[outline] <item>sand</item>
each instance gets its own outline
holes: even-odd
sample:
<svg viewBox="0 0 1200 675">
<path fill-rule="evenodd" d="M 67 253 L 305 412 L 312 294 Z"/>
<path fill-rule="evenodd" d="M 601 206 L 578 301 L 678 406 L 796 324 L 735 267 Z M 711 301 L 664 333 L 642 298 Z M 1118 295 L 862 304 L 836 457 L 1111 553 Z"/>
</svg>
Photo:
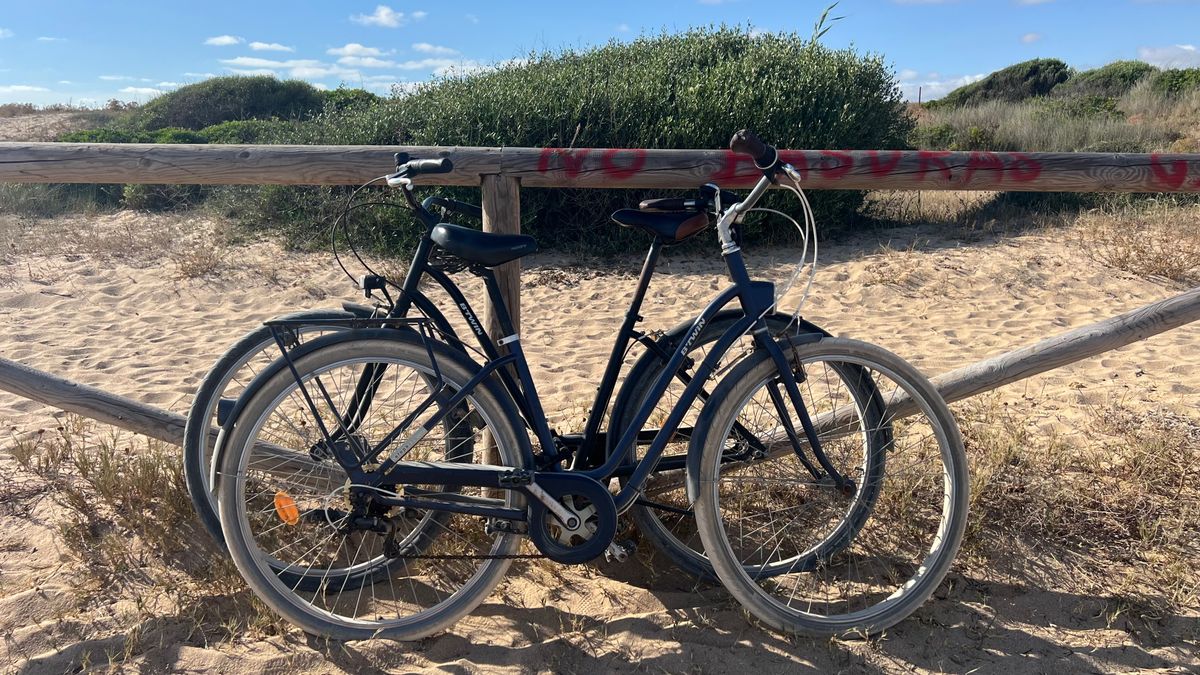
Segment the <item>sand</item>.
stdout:
<svg viewBox="0 0 1200 675">
<path fill-rule="evenodd" d="M 1148 669 L 1180 673 L 1196 667 L 1197 612 L 1164 618 L 1159 640 L 1104 618 L 1105 599 L 1080 592 L 1068 577 L 1041 586 L 956 572 L 955 583 L 881 640 L 867 643 L 786 639 L 751 623 L 720 589 L 696 586 L 677 571 L 631 563 L 567 568 L 538 563 L 517 565 L 495 595 L 448 633 L 411 645 L 373 643 L 323 649 L 297 632 L 264 640 L 246 638 L 208 645 L 183 631 L 155 624 L 159 641 L 139 648 L 122 667 L 143 672 L 367 672 L 375 669 L 424 671 L 897 672 L 1108 672 Z M 236 337 L 276 313 L 361 299 L 327 254 L 286 252 L 271 242 L 248 242 L 231 248 L 209 245 L 222 225 L 172 217 L 123 213 L 36 223 L 4 222 L 13 243 L 0 260 L 0 355 L 183 414 L 201 375 Z M 834 333 L 879 343 L 934 375 L 1169 296 L 1183 288 L 1177 283 L 1110 270 L 1088 259 L 1065 231 L 1042 231 L 1003 237 L 950 237 L 945 229 L 910 228 L 827 245 L 805 316 Z M 0 513 L 0 665 L 16 672 L 66 672 L 86 657 L 100 665 L 123 648 L 123 633 L 93 617 L 107 614 L 72 601 L 71 571 L 79 567 L 61 540 L 52 503 L 17 504 L 12 497 Z M 522 335 L 543 399 L 561 427 L 578 426 L 607 357 L 611 331 L 622 315 L 639 263 L 634 257 L 605 264 L 599 273 L 578 268 L 561 255 L 537 255 L 526 260 Z M 1110 401 L 1151 409 L 1194 408 L 1200 385 L 1200 326 L 1190 326 L 1003 388 L 999 397 L 1026 406 L 1027 423 L 1042 433 L 1085 434 L 1083 420 Z M 667 328 L 696 312 L 698 302 L 723 286 L 720 260 L 714 255 L 668 255 L 643 312 L 647 328 Z M 12 435 L 56 425 L 54 410 L 0 393 L 0 422 Z M 750 251 L 749 267 L 780 279 L 795 250 Z"/>
</svg>

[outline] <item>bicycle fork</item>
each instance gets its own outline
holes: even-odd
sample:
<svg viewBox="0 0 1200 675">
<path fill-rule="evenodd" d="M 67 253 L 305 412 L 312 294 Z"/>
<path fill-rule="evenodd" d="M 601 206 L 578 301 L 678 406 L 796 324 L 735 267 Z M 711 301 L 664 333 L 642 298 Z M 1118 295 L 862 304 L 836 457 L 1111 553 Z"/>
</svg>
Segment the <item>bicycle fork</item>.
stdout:
<svg viewBox="0 0 1200 675">
<path fill-rule="evenodd" d="M 843 496 L 852 496 L 856 490 L 854 482 L 841 474 L 834 466 L 824 451 L 816 430 L 803 399 L 799 386 L 805 376 L 801 364 L 792 364 L 779 344 L 766 335 L 764 330 L 763 339 L 759 340 L 775 364 L 779 376 L 767 384 L 767 392 L 775 408 L 793 451 L 802 465 L 817 480 L 827 479 Z M 788 407 L 789 402 L 799 418 L 804 436 L 803 440 L 795 429 Z M 805 440 L 819 467 L 814 465 L 804 454 Z M 779 392 L 781 383 L 785 392 Z"/>
</svg>

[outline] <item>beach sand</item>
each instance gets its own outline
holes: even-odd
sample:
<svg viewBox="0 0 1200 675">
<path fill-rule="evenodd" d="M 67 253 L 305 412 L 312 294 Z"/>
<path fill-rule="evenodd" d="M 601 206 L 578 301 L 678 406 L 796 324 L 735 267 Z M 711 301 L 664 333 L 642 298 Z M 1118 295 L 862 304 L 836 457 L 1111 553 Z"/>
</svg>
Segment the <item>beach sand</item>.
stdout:
<svg viewBox="0 0 1200 675">
<path fill-rule="evenodd" d="M 139 672 L 366 672 L 374 670 L 459 671 L 843 672 L 905 671 L 1064 672 L 1152 669 L 1176 673 L 1199 667 L 1196 611 L 1165 617 L 1149 632 L 1105 615 L 1110 602 L 1067 572 L 1033 582 L 961 568 L 949 588 L 879 641 L 855 642 L 788 639 L 753 624 L 719 588 L 697 586 L 659 558 L 656 570 L 639 561 L 568 568 L 542 563 L 517 564 L 494 595 L 449 632 L 408 646 L 388 642 L 325 647 L 295 631 L 264 639 L 245 637 L 209 643 L 177 615 L 138 626 L 155 637 L 123 657 L 128 631 L 118 619 L 128 607 L 80 603 L 72 583 L 80 567 L 56 528 L 61 511 L 49 499 L 24 499 L 11 490 L 0 517 L 0 668 L 24 672 L 67 672 L 84 660 L 104 667 L 112 658 Z M 124 213 L 33 222 L 6 217 L 7 251 L 0 254 L 0 356 L 183 414 L 202 374 L 234 339 L 276 313 L 362 300 L 328 254 L 290 252 L 267 240 L 224 246 L 222 224 L 182 217 Z M 1167 297 L 1186 287 L 1110 269 L 1086 257 L 1069 231 L 1036 231 L 1006 236 L 960 234 L 933 227 L 891 230 L 823 247 L 816 282 L 803 315 L 833 333 L 877 343 L 904 357 L 932 376 Z M 636 278 L 636 256 L 587 269 L 560 255 L 537 255 L 525 260 L 521 334 L 541 394 L 560 429 L 580 425 Z M 1032 433 L 1087 442 L 1099 411 L 1115 403 L 1134 410 L 1195 410 L 1200 384 L 1200 326 L 1192 325 L 1000 389 L 995 400 L 1019 410 Z M 667 328 L 689 317 L 725 284 L 715 247 L 711 254 L 667 255 L 643 311 L 646 329 Z M 60 425 L 62 416 L 39 404 L 0 393 L 1 448 L 17 436 Z M 750 270 L 779 280 L 787 273 L 797 251 L 749 249 Z M 20 474 L 7 457 L 5 471 Z"/>
</svg>

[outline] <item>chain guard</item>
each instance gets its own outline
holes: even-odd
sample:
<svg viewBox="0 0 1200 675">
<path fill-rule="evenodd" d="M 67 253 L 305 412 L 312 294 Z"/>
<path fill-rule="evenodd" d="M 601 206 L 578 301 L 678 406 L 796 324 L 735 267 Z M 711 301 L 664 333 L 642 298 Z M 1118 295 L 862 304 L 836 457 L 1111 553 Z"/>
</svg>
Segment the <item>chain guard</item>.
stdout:
<svg viewBox="0 0 1200 675">
<path fill-rule="evenodd" d="M 588 477 L 576 474 L 537 472 L 535 482 L 555 500 L 562 502 L 568 497 L 573 497 L 567 505 L 582 507 L 585 503 L 596 510 L 587 521 L 595 524 L 596 528 L 585 541 L 576 545 L 567 545 L 559 542 L 551 532 L 551 527 L 560 528 L 557 518 L 537 499 L 531 495 L 527 496 L 529 507 L 529 536 L 539 551 L 550 559 L 563 564 L 582 564 L 603 555 L 616 535 L 618 515 L 612 496 L 602 484 Z"/>
</svg>

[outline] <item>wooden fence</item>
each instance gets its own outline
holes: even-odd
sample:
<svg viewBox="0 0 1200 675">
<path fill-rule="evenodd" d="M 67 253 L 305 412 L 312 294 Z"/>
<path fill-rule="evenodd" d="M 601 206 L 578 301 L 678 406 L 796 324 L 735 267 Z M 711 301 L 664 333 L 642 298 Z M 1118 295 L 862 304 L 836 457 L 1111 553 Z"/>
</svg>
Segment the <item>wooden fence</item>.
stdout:
<svg viewBox="0 0 1200 675">
<path fill-rule="evenodd" d="M 687 189 L 712 181 L 726 188 L 748 187 L 760 176 L 749 158 L 723 150 L 678 150 L 346 146 L 274 146 L 120 144 L 0 143 L 0 183 L 97 183 L 359 185 L 391 171 L 394 152 L 407 152 L 414 158 L 449 157 L 455 165 L 452 173 L 419 177 L 418 184 L 480 186 L 485 231 L 520 232 L 520 187 Z M 963 190 L 1200 193 L 1200 155 L 1166 154 L 1042 153 L 900 151 L 783 150 L 781 156 L 800 170 L 807 189 L 899 190 Z M 1200 319 L 1200 287 L 1176 296 L 963 368 L 936 379 L 948 401 L 964 398 L 1106 351 Z M 181 434 L 181 417 L 0 358 L 0 389 L 178 444 Z M 515 261 L 496 270 L 515 320 L 519 317 L 519 264 Z M 489 334 L 499 334 L 489 310 Z"/>
</svg>

